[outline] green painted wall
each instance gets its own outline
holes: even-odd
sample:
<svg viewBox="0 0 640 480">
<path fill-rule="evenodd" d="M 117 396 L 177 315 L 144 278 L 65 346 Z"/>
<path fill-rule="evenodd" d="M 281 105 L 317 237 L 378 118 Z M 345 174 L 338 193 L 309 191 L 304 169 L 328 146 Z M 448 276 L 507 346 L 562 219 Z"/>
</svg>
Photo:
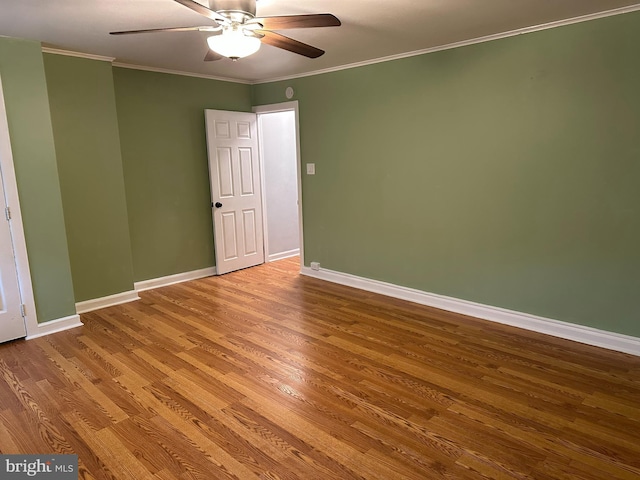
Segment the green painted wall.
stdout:
<svg viewBox="0 0 640 480">
<path fill-rule="evenodd" d="M 640 337 L 640 141 L 640 13 L 631 13 L 481 44 L 338 72 L 254 86 L 253 97 L 255 105 L 284 102 L 284 88 L 291 84 L 299 101 L 302 163 L 316 163 L 316 176 L 303 176 L 305 261 L 318 261 L 326 268 L 454 297 Z"/>
<path fill-rule="evenodd" d="M 58 165 L 75 296 L 77 302 L 133 290 L 133 272 L 123 172 L 112 70 L 111 63 L 45 53 L 44 58 Z"/>
<path fill-rule="evenodd" d="M 204 117 L 204 109 L 251 111 L 251 86 L 197 78 L 114 67 L 115 88 L 134 267 L 134 280 L 139 281 L 214 266 L 214 254 Z"/>
<path fill-rule="evenodd" d="M 58 319 L 75 314 L 74 293 L 72 284 L 53 136 L 45 75 L 40 43 L 0 37 L 0 74 L 2 78 L 15 168 L 38 319 L 41 322 Z"/>
</svg>

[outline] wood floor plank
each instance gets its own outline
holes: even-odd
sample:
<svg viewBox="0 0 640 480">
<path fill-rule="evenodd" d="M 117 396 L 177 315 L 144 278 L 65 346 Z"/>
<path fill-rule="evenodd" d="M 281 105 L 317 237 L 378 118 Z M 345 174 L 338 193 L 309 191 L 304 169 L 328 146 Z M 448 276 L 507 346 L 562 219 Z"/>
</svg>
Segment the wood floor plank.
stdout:
<svg viewBox="0 0 640 480">
<path fill-rule="evenodd" d="M 22 450 L 17 442 L 13 438 L 12 430 L 16 427 L 12 417 L 13 415 L 11 411 L 7 410 L 5 411 L 0 411 L 0 452 L 19 452 Z"/>
<path fill-rule="evenodd" d="M 77 453 L 82 480 L 353 479 L 456 479 L 615 480 L 640 478 L 640 358 L 463 316 L 299 275 L 297 257 L 231 273 L 142 292 L 138 301 L 81 315 L 85 326 L 28 341 L 15 341 L 0 345 L 0 453 Z"/>
</svg>

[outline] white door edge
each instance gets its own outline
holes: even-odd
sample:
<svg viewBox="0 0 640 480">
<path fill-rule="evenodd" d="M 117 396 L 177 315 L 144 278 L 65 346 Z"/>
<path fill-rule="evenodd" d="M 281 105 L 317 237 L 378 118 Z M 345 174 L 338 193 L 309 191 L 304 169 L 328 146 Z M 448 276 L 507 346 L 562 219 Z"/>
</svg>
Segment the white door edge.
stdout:
<svg viewBox="0 0 640 480">
<path fill-rule="evenodd" d="M 16 265 L 18 275 L 19 287 L 22 303 L 25 307 L 25 314 L 24 318 L 27 336 L 34 335 L 38 332 L 38 324 L 27 251 L 14 167 L 5 102 L 1 78 L 0 76 L 0 163 L 3 175 L 5 194 L 11 210 L 11 231 L 14 249 Z"/>
<path fill-rule="evenodd" d="M 263 235 L 263 246 L 265 254 L 264 260 L 266 264 L 270 262 L 268 254 L 266 253 L 270 251 L 269 245 L 268 224 L 268 207 L 266 199 L 265 163 L 264 162 L 265 155 L 264 148 L 264 142 L 262 141 L 263 131 L 260 115 L 256 113 L 256 121 L 258 136 L 257 134 L 259 157 L 259 163 L 261 174 L 261 191 L 262 213 Z"/>
<path fill-rule="evenodd" d="M 262 114 L 274 113 L 286 111 L 293 111 L 295 116 L 294 122 L 295 126 L 296 154 L 297 186 L 298 202 L 299 236 L 300 260 L 301 270 L 304 265 L 303 219 L 302 204 L 302 167 L 300 149 L 299 107 L 298 101 L 292 101 L 266 105 L 256 106 L 251 110 L 259 116 Z M 263 199 L 263 205 L 266 205 L 265 192 L 264 187 L 262 191 Z M 264 172 L 263 159 L 263 155 L 261 155 L 261 168 Z M 265 222 L 268 214 L 265 210 L 263 217 Z M 265 242 L 265 251 L 268 245 Z M 261 142 L 259 148 L 262 149 Z M 260 122 L 258 122 L 258 127 L 260 126 Z M 259 140 L 261 135 L 259 131 Z"/>
</svg>

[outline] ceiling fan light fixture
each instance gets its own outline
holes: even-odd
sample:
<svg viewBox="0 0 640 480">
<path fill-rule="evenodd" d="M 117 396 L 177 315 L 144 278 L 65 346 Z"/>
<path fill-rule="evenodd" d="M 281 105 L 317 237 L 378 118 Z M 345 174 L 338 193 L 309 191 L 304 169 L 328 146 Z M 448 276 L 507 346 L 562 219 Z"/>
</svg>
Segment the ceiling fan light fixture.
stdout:
<svg viewBox="0 0 640 480">
<path fill-rule="evenodd" d="M 211 36 L 207 38 L 207 42 L 211 50 L 234 61 L 248 56 L 257 52 L 261 45 L 260 39 L 254 36 L 250 36 L 245 34 L 242 29 L 235 26 L 224 28 L 223 34 Z"/>
</svg>

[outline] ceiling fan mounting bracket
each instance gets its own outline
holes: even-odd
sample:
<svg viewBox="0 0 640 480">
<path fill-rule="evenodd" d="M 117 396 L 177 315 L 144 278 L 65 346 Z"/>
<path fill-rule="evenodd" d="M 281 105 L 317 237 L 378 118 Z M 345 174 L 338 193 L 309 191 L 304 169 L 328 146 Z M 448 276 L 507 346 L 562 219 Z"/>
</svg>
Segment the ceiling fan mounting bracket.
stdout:
<svg viewBox="0 0 640 480">
<path fill-rule="evenodd" d="M 209 6 L 210 9 L 220 14 L 240 23 L 243 23 L 248 20 L 255 17 L 256 13 L 256 0 L 208 0 Z"/>
<path fill-rule="evenodd" d="M 246 36 L 254 37 L 259 39 L 264 37 L 265 35 L 259 31 L 255 31 L 254 29 L 247 28 L 240 22 L 233 21 L 228 25 L 220 26 L 219 29 L 222 33 L 230 31 L 237 31 L 241 32 Z"/>
</svg>

